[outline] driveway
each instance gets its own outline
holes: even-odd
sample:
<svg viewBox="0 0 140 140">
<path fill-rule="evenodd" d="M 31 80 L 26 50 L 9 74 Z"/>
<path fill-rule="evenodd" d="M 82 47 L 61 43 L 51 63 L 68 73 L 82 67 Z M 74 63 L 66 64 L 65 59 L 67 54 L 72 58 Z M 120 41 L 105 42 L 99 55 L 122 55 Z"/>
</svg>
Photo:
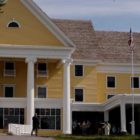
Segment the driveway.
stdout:
<svg viewBox="0 0 140 140">
<path fill-rule="evenodd" d="M 29 136 L 0 136 L 0 140 L 56 140 L 54 138 L 50 137 L 43 137 Z"/>
</svg>

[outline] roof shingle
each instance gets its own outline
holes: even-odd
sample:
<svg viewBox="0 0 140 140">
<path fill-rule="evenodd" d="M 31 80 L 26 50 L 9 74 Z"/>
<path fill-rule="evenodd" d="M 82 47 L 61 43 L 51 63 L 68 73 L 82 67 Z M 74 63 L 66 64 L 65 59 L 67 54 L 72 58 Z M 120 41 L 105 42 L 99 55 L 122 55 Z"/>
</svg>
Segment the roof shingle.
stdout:
<svg viewBox="0 0 140 140">
<path fill-rule="evenodd" d="M 76 49 L 73 54 L 72 57 L 74 59 L 94 60 L 100 60 L 107 63 L 131 63 L 131 52 L 128 46 L 129 33 L 127 32 L 123 32 L 103 31 L 95 31 L 92 25 L 92 21 L 76 20 L 69 20 L 51 19 L 75 44 L 76 45 Z M 140 60 L 140 33 L 133 33 L 134 41 L 135 45 L 134 56 L 134 62 L 139 64 Z"/>
</svg>

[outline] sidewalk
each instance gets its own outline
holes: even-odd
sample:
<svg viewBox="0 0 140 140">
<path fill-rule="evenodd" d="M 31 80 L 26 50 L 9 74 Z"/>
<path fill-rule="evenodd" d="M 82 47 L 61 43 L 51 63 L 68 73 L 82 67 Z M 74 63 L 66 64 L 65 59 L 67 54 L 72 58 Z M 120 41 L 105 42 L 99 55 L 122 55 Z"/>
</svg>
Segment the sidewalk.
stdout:
<svg viewBox="0 0 140 140">
<path fill-rule="evenodd" d="M 54 138 L 50 137 L 43 137 L 29 136 L 0 136 L 0 140 L 56 140 Z"/>
</svg>

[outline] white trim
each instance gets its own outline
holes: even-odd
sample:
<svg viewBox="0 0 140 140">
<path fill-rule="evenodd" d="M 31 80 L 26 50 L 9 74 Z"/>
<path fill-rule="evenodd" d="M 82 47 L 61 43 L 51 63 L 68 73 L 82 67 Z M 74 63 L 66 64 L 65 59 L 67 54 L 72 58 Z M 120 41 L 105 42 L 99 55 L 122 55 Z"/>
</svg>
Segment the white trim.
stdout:
<svg viewBox="0 0 140 140">
<path fill-rule="evenodd" d="M 104 106 L 102 104 L 98 103 L 85 103 L 73 102 L 71 105 L 71 110 L 74 111 L 83 111 L 87 112 L 88 111 L 92 112 L 96 111 L 103 112 L 104 110 Z"/>
<path fill-rule="evenodd" d="M 0 108 L 24 108 L 25 110 L 26 106 L 26 98 L 13 98 L 15 97 L 11 98 L 1 97 L 0 100 Z"/>
<path fill-rule="evenodd" d="M 36 3 L 30 0 L 21 0 L 22 3 L 31 11 L 33 15 L 37 17 L 40 22 L 44 24 L 43 25 L 49 29 L 60 41 L 64 43 L 65 46 L 72 47 L 74 48 L 75 46 L 75 44 L 61 31 L 51 20 L 45 13 L 45 12 L 42 11 L 36 4 Z"/>
<path fill-rule="evenodd" d="M 37 92 L 36 92 L 36 98 L 40 98 L 40 97 L 38 97 L 38 88 L 45 88 L 46 89 L 46 98 L 43 98 L 43 99 L 46 99 L 48 97 L 48 88 L 47 88 L 47 85 L 37 85 Z M 42 98 L 41 99 L 42 99 Z"/>
<path fill-rule="evenodd" d="M 106 89 L 116 89 L 117 85 L 116 80 L 116 76 L 112 75 L 106 75 Z M 115 79 L 115 87 L 108 87 L 108 77 L 114 77 Z"/>
<path fill-rule="evenodd" d="M 131 70 L 131 64 L 124 65 L 126 64 L 122 65 L 124 64 L 120 65 L 108 64 L 110 65 L 98 65 L 96 68 L 97 72 L 100 73 L 124 73 L 128 74 L 132 73 Z M 139 74 L 140 72 L 140 65 L 134 65 L 135 70 L 134 74 Z"/>
<path fill-rule="evenodd" d="M 49 98 L 35 98 L 35 108 L 53 108 L 60 109 L 60 107 L 62 111 L 63 103 L 63 99 Z"/>
<path fill-rule="evenodd" d="M 82 65 L 88 65 L 95 66 L 101 63 L 101 61 L 99 60 L 91 60 L 77 59 L 73 59 L 73 65 L 79 65 L 77 64 Z"/>
<path fill-rule="evenodd" d="M 69 58 L 71 57 L 72 49 L 63 47 L 62 48 L 60 47 L 41 46 L 21 45 L 4 45 L 0 44 L 0 57 L 5 57 L 9 58 L 10 57 L 15 58 L 19 58 L 34 57 L 48 59 L 46 58 L 50 59 L 48 58 L 55 59 L 64 59 Z"/>
<path fill-rule="evenodd" d="M 109 65 L 110 66 L 131 66 L 131 63 L 111 63 L 107 62 L 109 63 L 103 62 L 101 60 L 100 65 L 104 66 L 108 65 L 107 66 Z M 140 64 L 134 64 L 134 66 L 140 66 Z"/>
</svg>

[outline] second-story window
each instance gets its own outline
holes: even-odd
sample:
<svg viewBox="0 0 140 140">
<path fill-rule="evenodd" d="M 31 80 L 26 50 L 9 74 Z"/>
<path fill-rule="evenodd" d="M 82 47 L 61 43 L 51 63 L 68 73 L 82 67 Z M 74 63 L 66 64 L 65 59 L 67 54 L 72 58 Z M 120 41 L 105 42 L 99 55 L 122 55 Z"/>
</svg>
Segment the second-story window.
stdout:
<svg viewBox="0 0 140 140">
<path fill-rule="evenodd" d="M 131 89 L 132 87 L 135 88 L 139 88 L 140 87 L 139 78 L 140 77 L 131 77 Z M 133 80 L 133 81 L 132 82 L 132 80 Z"/>
<path fill-rule="evenodd" d="M 75 76 L 83 76 L 83 65 L 75 65 Z"/>
<path fill-rule="evenodd" d="M 113 76 L 107 76 L 107 88 L 115 88 L 116 83 L 115 82 L 115 77 Z"/>
<path fill-rule="evenodd" d="M 37 66 L 37 76 L 39 77 L 43 77 L 47 76 L 47 64 L 45 63 L 38 63 Z"/>
<path fill-rule="evenodd" d="M 4 72 L 4 76 L 15 76 L 15 63 L 13 62 L 7 61 L 6 63 L 5 61 Z"/>
</svg>

